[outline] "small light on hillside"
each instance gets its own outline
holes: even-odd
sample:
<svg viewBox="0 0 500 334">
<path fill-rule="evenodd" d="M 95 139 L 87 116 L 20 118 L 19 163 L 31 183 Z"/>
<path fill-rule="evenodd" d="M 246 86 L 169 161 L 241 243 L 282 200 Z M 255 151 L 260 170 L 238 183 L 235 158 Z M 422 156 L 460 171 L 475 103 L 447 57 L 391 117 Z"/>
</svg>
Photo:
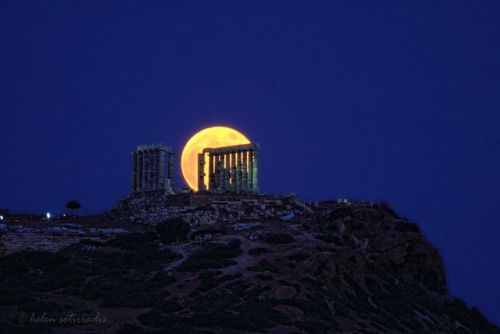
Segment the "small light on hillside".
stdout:
<svg viewBox="0 0 500 334">
<path fill-rule="evenodd" d="M 52 219 L 51 218 L 51 215 L 48 211 L 46 214 L 47 221 L 48 220 Z"/>
</svg>

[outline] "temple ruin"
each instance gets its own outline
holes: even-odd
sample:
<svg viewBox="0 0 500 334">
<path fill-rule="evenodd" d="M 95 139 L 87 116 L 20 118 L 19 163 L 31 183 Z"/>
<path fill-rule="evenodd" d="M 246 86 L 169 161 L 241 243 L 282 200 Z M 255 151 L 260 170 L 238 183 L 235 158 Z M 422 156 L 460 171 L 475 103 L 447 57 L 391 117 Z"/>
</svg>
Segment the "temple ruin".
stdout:
<svg viewBox="0 0 500 334">
<path fill-rule="evenodd" d="M 161 145 L 140 145 L 132 154 L 132 171 L 131 190 L 125 198 L 117 202 L 110 215 L 119 221 L 138 222 L 149 224 L 156 224 L 176 215 L 188 215 L 190 221 L 214 221 L 215 217 L 207 216 L 205 211 L 199 211 L 203 215 L 198 217 L 197 212 L 185 211 L 188 207 L 197 207 L 221 203 L 239 203 L 243 201 L 260 201 L 268 197 L 260 191 L 258 184 L 259 177 L 258 172 L 259 150 L 258 144 L 252 144 L 229 146 L 216 148 L 207 147 L 198 153 L 198 192 L 188 189 L 174 187 L 173 173 L 174 167 L 173 151 L 167 146 Z M 269 209 L 263 208 L 265 212 L 269 213 Z"/>
<path fill-rule="evenodd" d="M 131 193 L 139 193 L 155 191 L 164 193 L 168 195 L 174 194 L 173 187 L 173 151 L 169 147 L 162 145 L 142 145 L 137 147 L 136 151 L 132 152 L 132 184 Z"/>
<path fill-rule="evenodd" d="M 219 148 L 205 148 L 202 152 L 198 154 L 198 188 L 199 192 L 221 193 L 259 193 L 258 180 L 258 158 L 259 148 L 257 144 L 252 143 L 250 144 L 223 147 Z M 208 185 L 205 179 L 206 173 L 204 168 L 208 161 Z"/>
</svg>

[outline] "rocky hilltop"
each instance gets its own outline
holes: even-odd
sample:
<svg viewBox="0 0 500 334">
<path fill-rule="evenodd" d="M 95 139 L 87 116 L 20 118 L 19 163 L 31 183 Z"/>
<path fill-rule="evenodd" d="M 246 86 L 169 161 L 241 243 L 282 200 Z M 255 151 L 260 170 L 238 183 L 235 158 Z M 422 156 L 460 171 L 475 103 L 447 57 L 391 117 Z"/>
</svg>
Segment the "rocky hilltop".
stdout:
<svg viewBox="0 0 500 334">
<path fill-rule="evenodd" d="M 95 333 L 426 333 L 500 333 L 499 329 L 490 323 L 476 310 L 448 294 L 441 256 L 436 249 L 425 240 L 417 225 L 400 217 L 386 204 L 338 202 L 325 202 L 308 205 L 294 199 L 283 199 L 281 203 L 283 210 L 272 212 L 259 206 L 265 213 L 257 214 L 254 208 L 243 209 L 245 217 L 211 204 L 188 210 L 189 216 L 177 214 L 156 225 L 144 225 L 143 230 L 100 239 L 83 239 L 56 252 L 36 251 L 15 252 L 0 258 L 0 333 Z M 226 214 L 222 220 L 220 211 Z"/>
</svg>

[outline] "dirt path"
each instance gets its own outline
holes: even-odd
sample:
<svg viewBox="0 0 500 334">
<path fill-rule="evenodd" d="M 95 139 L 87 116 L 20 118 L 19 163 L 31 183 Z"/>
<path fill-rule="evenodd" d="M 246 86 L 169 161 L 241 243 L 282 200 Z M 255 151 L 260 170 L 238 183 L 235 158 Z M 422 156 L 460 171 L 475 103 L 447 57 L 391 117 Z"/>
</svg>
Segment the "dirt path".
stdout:
<svg viewBox="0 0 500 334">
<path fill-rule="evenodd" d="M 169 272 L 180 265 L 187 259 L 188 255 L 188 253 L 186 249 L 185 250 L 186 244 L 177 244 L 179 245 L 174 245 L 169 247 L 171 251 L 175 252 L 177 254 L 181 255 L 181 258 L 168 264 L 163 270 L 165 272 Z"/>
</svg>

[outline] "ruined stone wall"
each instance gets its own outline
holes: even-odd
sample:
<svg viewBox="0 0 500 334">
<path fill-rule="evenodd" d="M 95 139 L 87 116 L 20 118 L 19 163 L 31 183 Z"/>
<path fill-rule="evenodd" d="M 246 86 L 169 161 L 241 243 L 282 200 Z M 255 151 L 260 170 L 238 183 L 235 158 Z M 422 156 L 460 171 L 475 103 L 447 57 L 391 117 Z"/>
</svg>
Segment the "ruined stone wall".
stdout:
<svg viewBox="0 0 500 334">
<path fill-rule="evenodd" d="M 109 218 L 114 221 L 126 223 L 131 222 L 155 225 L 168 219 L 180 217 L 192 225 L 200 225 L 216 223 L 232 223 L 249 220 L 274 218 L 288 221 L 301 214 L 311 213 L 311 209 L 303 202 L 294 198 L 253 194 L 242 195 L 230 194 L 209 194 L 188 193 L 171 196 L 158 196 L 154 194 L 137 196 L 131 196 L 119 202 L 109 214 Z"/>
</svg>

